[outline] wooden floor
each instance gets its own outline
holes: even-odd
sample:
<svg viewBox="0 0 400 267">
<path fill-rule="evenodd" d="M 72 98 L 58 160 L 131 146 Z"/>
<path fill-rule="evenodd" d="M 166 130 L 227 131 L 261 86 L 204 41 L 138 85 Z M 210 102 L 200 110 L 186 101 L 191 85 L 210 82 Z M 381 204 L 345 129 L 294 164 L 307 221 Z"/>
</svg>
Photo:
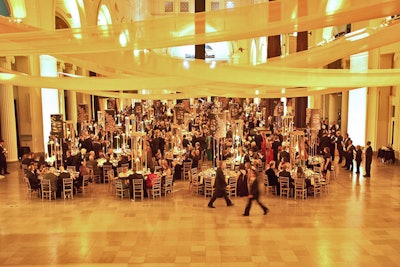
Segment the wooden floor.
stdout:
<svg viewBox="0 0 400 267">
<path fill-rule="evenodd" d="M 21 181 L 21 172 L 17 163 L 9 164 L 10 175 L 0 181 L 0 266 L 48 266 L 52 265 L 67 266 L 276 266 L 386 266 L 400 266 L 400 170 L 398 165 L 384 164 L 374 157 L 371 178 L 366 179 L 337 167 L 338 180 L 332 181 L 329 195 L 305 200 L 284 199 L 274 196 L 265 196 L 261 199 L 271 210 L 265 217 L 260 207 L 254 204 L 249 217 L 242 217 L 246 199 L 240 198 L 233 199 L 235 206 L 227 208 L 222 198 L 215 202 L 216 209 L 207 208 L 207 199 L 189 194 L 187 182 L 177 181 L 173 195 L 156 200 L 132 201 L 127 199 L 121 200 L 112 195 L 103 184 L 94 184 L 93 193 L 65 200 L 42 201 L 36 197 L 27 198 L 25 186 Z"/>
</svg>

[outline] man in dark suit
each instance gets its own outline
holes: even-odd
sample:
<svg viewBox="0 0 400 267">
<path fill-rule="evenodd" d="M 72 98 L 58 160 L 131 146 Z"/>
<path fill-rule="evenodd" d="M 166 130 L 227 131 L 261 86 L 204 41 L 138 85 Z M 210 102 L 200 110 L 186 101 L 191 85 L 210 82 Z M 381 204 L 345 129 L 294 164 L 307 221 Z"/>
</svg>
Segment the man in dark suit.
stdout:
<svg viewBox="0 0 400 267">
<path fill-rule="evenodd" d="M 28 168 L 26 175 L 29 181 L 31 188 L 31 189 L 35 190 L 40 189 L 40 180 L 35 173 L 35 170 L 36 168 L 34 163 L 31 163 L 31 164 Z"/>
<path fill-rule="evenodd" d="M 372 160 L 373 152 L 370 141 L 367 142 L 367 147 L 365 152 L 365 156 L 366 164 L 365 162 L 366 174 L 363 176 L 366 177 L 370 177 L 370 172 Z"/>
<path fill-rule="evenodd" d="M 224 176 L 223 170 L 225 167 L 225 162 L 220 160 L 219 165 L 219 166 L 216 171 L 215 185 L 215 190 L 213 195 L 208 204 L 209 209 L 210 208 L 215 208 L 215 206 L 213 206 L 213 204 L 217 197 L 224 197 L 224 198 L 226 202 L 227 206 L 232 206 L 233 204 L 229 198 L 226 191 L 227 184 L 225 178 L 225 174 Z"/>
</svg>

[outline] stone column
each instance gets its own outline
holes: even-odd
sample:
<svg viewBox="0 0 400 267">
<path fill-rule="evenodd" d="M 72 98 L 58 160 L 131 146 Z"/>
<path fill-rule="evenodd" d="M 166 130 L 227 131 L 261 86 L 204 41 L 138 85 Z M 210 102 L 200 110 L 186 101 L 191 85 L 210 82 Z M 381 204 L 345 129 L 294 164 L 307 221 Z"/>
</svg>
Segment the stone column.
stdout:
<svg viewBox="0 0 400 267">
<path fill-rule="evenodd" d="M 17 135 L 16 126 L 16 121 L 14 101 L 14 90 L 12 85 L 4 85 L 0 84 L 0 106 L 1 110 L 0 114 L 1 130 L 1 135 L 5 142 L 5 145 L 4 145 L 8 152 L 7 159 L 9 162 L 13 162 L 18 161 Z M 15 57 L 6 57 L 0 58 L 0 66 L 7 69 L 11 70 L 11 64 L 15 63 Z"/>
<path fill-rule="evenodd" d="M 66 119 L 72 121 L 74 125 L 74 129 L 76 130 L 77 118 L 77 95 L 76 91 L 68 90 L 67 93 L 67 106 L 66 115 L 67 113 Z M 67 65 L 66 70 L 67 73 L 76 75 L 75 74 L 77 69 L 75 65 Z"/>
</svg>

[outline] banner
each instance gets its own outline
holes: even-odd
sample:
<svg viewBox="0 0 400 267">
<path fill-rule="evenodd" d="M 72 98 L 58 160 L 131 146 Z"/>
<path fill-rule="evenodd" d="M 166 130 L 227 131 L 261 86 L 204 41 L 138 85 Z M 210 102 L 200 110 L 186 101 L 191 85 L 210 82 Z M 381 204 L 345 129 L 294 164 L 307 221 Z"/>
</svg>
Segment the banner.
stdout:
<svg viewBox="0 0 400 267">
<path fill-rule="evenodd" d="M 307 108 L 306 111 L 306 123 L 309 128 L 313 131 L 319 131 L 321 127 L 321 116 L 320 109 L 313 109 Z"/>
<path fill-rule="evenodd" d="M 239 111 L 239 104 L 237 103 L 232 103 L 230 106 L 230 110 L 231 118 L 232 120 L 236 120 L 239 119 L 240 116 Z"/>
<path fill-rule="evenodd" d="M 174 108 L 174 123 L 180 125 L 184 124 L 184 113 L 185 113 L 183 108 L 181 104 L 176 104 Z"/>
<path fill-rule="evenodd" d="M 142 103 L 140 102 L 136 102 L 134 108 L 134 114 L 141 119 L 143 115 L 143 110 Z"/>
<path fill-rule="evenodd" d="M 57 138 L 64 138 L 64 132 L 63 115 L 61 114 L 52 114 L 51 116 L 50 114 L 51 126 L 51 135 L 53 135 Z"/>
</svg>

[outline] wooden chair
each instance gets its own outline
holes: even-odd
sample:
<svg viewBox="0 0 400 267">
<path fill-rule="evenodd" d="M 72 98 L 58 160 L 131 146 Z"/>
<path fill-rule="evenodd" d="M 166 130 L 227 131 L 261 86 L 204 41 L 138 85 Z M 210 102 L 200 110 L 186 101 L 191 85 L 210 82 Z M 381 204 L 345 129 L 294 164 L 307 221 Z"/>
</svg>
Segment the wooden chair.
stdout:
<svg viewBox="0 0 400 267">
<path fill-rule="evenodd" d="M 213 193 L 214 193 L 213 180 L 211 177 L 205 177 L 204 180 L 204 195 L 205 199 L 207 197 L 212 197 Z"/>
<path fill-rule="evenodd" d="M 107 171 L 108 173 L 107 175 L 108 177 L 109 190 L 110 188 L 112 193 L 113 191 L 114 186 L 115 188 L 115 181 L 114 170 L 112 169 Z"/>
<path fill-rule="evenodd" d="M 262 175 L 264 183 L 265 191 L 268 195 L 270 193 L 274 195 L 278 194 L 277 193 L 277 189 L 276 186 L 272 185 L 269 185 L 269 183 L 268 176 L 264 174 Z"/>
<path fill-rule="evenodd" d="M 185 180 L 190 178 L 190 173 L 192 166 L 192 162 L 190 161 L 186 162 L 183 162 L 182 175 L 182 179 Z"/>
<path fill-rule="evenodd" d="M 237 195 L 237 182 L 236 177 L 230 177 L 228 180 L 228 184 L 229 188 L 228 186 L 227 191 L 228 196 L 231 196 L 236 197 Z"/>
<path fill-rule="evenodd" d="M 32 189 L 28 178 L 25 175 L 23 178 L 25 183 L 27 186 L 27 193 L 30 198 L 32 197 L 32 193 L 35 192 L 39 193 L 38 194 L 40 193 L 39 189 Z"/>
<path fill-rule="evenodd" d="M 295 198 L 299 197 L 304 200 L 305 199 L 307 198 L 307 189 L 305 185 L 305 180 L 300 178 L 295 180 L 295 186 L 294 190 L 295 190 L 294 198 L 297 199 Z"/>
<path fill-rule="evenodd" d="M 67 166 L 67 171 L 70 172 L 75 172 L 76 171 L 76 167 L 74 166 Z"/>
<path fill-rule="evenodd" d="M 103 165 L 103 183 L 107 183 L 105 182 L 109 183 L 109 177 L 108 172 L 109 170 L 113 170 L 112 167 L 112 165 Z"/>
<path fill-rule="evenodd" d="M 171 174 L 170 176 L 166 176 L 165 178 L 165 182 L 163 186 L 163 190 L 165 197 L 168 193 L 172 194 L 173 192 L 173 177 Z"/>
<path fill-rule="evenodd" d="M 321 189 L 320 178 L 320 174 L 316 174 L 311 176 L 311 179 L 314 181 L 311 188 L 311 192 L 314 196 L 315 199 L 317 195 L 320 195 L 321 197 Z"/>
<path fill-rule="evenodd" d="M 133 198 L 135 201 L 136 197 L 140 197 L 141 200 L 145 199 L 144 198 L 143 180 L 144 181 L 143 179 L 133 179 Z"/>
<path fill-rule="evenodd" d="M 81 195 L 83 195 L 88 192 L 90 187 L 89 188 L 90 183 L 91 175 L 83 175 L 82 181 L 82 185 L 79 191 L 78 192 L 83 194 Z"/>
<path fill-rule="evenodd" d="M 153 199 L 153 200 L 157 197 L 161 197 L 162 188 L 161 183 L 161 177 L 157 177 L 153 179 L 152 183 L 152 187 L 150 191 L 151 195 Z"/>
<path fill-rule="evenodd" d="M 283 198 L 281 197 L 286 196 L 288 198 L 290 194 L 290 186 L 289 177 L 285 177 L 281 176 L 279 177 L 280 189 L 280 198 Z"/>
<path fill-rule="evenodd" d="M 126 195 L 129 199 L 129 188 L 123 186 L 123 184 L 121 180 L 117 179 L 115 183 L 116 196 L 121 198 L 122 200 Z"/>
<path fill-rule="evenodd" d="M 73 187 L 74 189 L 73 183 L 73 179 L 71 178 L 64 178 L 63 181 L 63 191 L 62 189 L 63 194 L 63 198 L 65 199 L 68 198 L 66 197 L 73 198 Z"/>
<path fill-rule="evenodd" d="M 55 200 L 55 192 L 52 192 L 51 188 L 51 184 L 49 179 L 42 179 L 41 182 L 41 188 L 42 200 L 46 198 L 48 198 L 50 202 L 53 197 L 54 197 Z"/>
<path fill-rule="evenodd" d="M 321 179 L 319 180 L 321 188 L 321 192 L 325 192 L 326 196 L 327 195 L 329 194 L 330 178 L 327 174 L 325 178 L 326 179 Z"/>
</svg>

